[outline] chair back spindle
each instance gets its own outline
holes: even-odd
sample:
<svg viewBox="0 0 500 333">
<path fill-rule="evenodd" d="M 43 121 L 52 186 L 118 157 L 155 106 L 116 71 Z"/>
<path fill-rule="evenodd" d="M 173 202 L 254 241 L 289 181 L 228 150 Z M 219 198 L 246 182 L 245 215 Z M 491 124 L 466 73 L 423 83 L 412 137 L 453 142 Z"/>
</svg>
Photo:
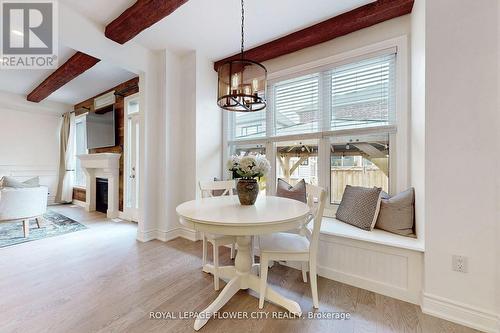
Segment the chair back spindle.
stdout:
<svg viewBox="0 0 500 333">
<path fill-rule="evenodd" d="M 307 198 L 307 203 L 311 210 L 311 216 L 307 224 L 312 223 L 312 233 L 306 224 L 307 236 L 310 242 L 310 247 L 309 251 L 311 256 L 316 256 L 319 244 L 319 239 L 323 214 L 326 202 L 326 192 L 323 188 L 310 184 L 306 184 Z"/>
</svg>

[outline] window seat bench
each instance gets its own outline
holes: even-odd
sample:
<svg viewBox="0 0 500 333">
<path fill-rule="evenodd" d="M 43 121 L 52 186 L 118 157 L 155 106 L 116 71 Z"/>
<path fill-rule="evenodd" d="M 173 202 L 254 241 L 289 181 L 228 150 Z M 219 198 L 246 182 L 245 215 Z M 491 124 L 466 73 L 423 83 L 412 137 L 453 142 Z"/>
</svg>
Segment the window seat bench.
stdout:
<svg viewBox="0 0 500 333">
<path fill-rule="evenodd" d="M 318 254 L 318 274 L 323 277 L 405 301 L 420 305 L 421 301 L 424 249 L 424 244 L 423 240 L 397 235 L 381 230 L 366 231 L 337 220 L 333 218 L 324 217 L 321 230 Z M 297 268 L 295 263 L 287 261 L 286 265 Z"/>
</svg>

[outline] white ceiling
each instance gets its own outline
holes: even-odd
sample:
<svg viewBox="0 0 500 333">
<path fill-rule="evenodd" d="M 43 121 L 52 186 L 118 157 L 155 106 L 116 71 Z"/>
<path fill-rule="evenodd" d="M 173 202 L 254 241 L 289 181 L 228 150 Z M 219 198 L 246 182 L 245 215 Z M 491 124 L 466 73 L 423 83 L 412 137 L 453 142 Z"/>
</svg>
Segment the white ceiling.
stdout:
<svg viewBox="0 0 500 333">
<path fill-rule="evenodd" d="M 134 41 L 150 49 L 168 49 L 174 52 L 182 53 L 194 50 L 200 51 L 214 61 L 240 51 L 240 21 L 241 12 L 239 0 L 190 0 L 172 14 L 135 37 Z M 376 0 L 245 0 L 246 36 L 246 47 L 250 48 L 264 43 L 366 4 Z M 130 0 L 116 0 L 112 1 L 92 0 L 62 0 L 89 18 L 104 26 L 115 18 L 136 1 Z"/>
<path fill-rule="evenodd" d="M 106 25 L 116 18 L 126 9 L 136 2 L 135 0 L 63 0 L 59 0 L 67 4 L 78 12 L 90 19 L 104 26 Z"/>
</svg>

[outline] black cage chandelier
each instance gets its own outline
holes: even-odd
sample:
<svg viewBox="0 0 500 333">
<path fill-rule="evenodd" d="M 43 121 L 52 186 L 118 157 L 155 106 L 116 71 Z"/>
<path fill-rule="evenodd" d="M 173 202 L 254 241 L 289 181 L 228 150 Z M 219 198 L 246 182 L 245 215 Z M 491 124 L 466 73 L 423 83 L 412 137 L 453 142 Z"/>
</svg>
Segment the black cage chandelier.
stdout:
<svg viewBox="0 0 500 333">
<path fill-rule="evenodd" d="M 267 69 L 260 63 L 250 60 L 244 59 L 244 0 L 241 0 L 242 15 L 241 20 L 241 59 L 229 61 L 221 65 L 218 69 L 218 97 L 217 104 L 222 108 L 229 111 L 246 112 L 251 112 L 263 110 L 266 106 L 266 97 Z"/>
</svg>

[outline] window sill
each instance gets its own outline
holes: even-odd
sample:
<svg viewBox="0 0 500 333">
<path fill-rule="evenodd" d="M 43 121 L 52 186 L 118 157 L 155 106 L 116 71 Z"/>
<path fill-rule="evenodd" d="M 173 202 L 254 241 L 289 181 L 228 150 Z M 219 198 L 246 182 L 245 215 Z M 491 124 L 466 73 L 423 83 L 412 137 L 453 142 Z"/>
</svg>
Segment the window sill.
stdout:
<svg viewBox="0 0 500 333">
<path fill-rule="evenodd" d="M 74 185 L 73 188 L 76 189 L 82 190 L 86 190 L 86 187 L 84 186 L 80 186 Z"/>
<path fill-rule="evenodd" d="M 389 246 L 420 252 L 424 252 L 425 249 L 423 240 L 419 239 L 402 236 L 378 229 L 375 229 L 371 231 L 366 231 L 329 217 L 324 217 L 321 228 L 321 234 L 326 235 L 339 237 Z"/>
</svg>

